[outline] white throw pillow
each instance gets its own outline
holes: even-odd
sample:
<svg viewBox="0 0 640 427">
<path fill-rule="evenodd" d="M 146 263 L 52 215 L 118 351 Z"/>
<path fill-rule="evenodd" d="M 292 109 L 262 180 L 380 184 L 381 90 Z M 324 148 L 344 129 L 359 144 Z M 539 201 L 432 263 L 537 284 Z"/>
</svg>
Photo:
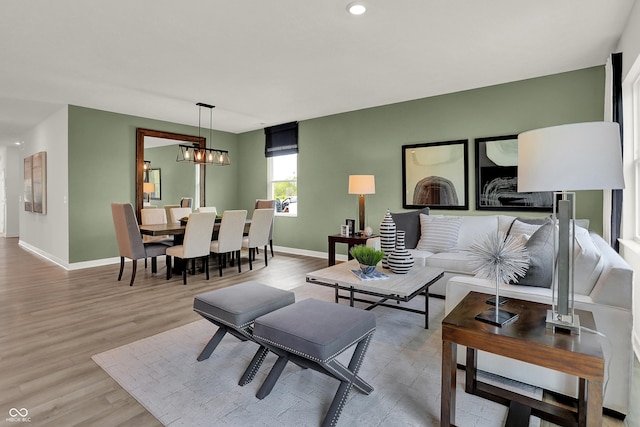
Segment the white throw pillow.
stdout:
<svg viewBox="0 0 640 427">
<path fill-rule="evenodd" d="M 457 245 L 459 230 L 462 222 L 462 218 L 457 216 L 436 216 L 420 214 L 421 236 L 416 249 L 436 253 L 449 251 Z"/>
<path fill-rule="evenodd" d="M 516 219 L 513 223 L 509 232 L 509 235 L 517 236 L 520 235 L 525 235 L 531 237 L 543 224 L 530 224 L 520 221 Z"/>
</svg>

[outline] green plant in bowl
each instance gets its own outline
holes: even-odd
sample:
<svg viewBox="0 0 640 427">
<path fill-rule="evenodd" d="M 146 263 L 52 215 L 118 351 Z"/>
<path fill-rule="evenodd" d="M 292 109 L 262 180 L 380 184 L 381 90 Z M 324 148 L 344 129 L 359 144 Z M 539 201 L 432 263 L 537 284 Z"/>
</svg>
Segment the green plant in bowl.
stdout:
<svg viewBox="0 0 640 427">
<path fill-rule="evenodd" d="M 351 256 L 359 262 L 361 271 L 365 274 L 370 274 L 374 270 L 376 265 L 383 259 L 385 254 L 383 251 L 379 250 L 363 245 L 359 245 L 351 248 L 350 252 Z"/>
</svg>

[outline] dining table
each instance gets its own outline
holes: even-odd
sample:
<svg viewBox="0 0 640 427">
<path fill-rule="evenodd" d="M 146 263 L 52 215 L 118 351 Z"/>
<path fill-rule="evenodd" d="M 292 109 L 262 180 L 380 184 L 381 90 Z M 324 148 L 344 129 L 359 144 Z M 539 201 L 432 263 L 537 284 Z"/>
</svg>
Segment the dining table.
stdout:
<svg viewBox="0 0 640 427">
<path fill-rule="evenodd" d="M 187 225 L 187 220 L 183 218 L 180 222 L 159 224 L 151 224 L 139 225 L 139 230 L 142 235 L 159 236 L 164 236 L 168 235 L 173 236 L 174 241 L 174 245 L 178 245 L 182 244 Z M 221 222 L 221 218 L 217 217 L 214 224 L 214 228 L 211 239 L 216 241 Z M 181 260 L 174 260 L 174 266 L 173 270 L 175 274 L 181 274 L 183 267 Z M 246 219 L 244 233 L 247 234 L 251 223 L 251 219 Z"/>
<path fill-rule="evenodd" d="M 169 235 L 173 236 L 175 245 L 181 244 L 185 233 L 187 221 L 183 220 L 175 223 L 151 224 L 139 225 L 140 233 L 144 235 L 157 236 L 162 236 Z M 212 240 L 215 240 L 221 224 L 221 218 L 216 218 L 213 231 Z M 247 233 L 251 223 L 251 219 L 247 219 L 245 222 L 245 228 L 244 232 Z"/>
</svg>

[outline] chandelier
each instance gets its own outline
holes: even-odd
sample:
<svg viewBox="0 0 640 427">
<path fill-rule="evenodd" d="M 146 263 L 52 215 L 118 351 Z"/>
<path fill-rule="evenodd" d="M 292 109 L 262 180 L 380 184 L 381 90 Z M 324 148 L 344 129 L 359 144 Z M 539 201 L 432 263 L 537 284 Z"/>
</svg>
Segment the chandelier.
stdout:
<svg viewBox="0 0 640 427">
<path fill-rule="evenodd" d="M 214 148 L 202 147 L 199 144 L 195 143 L 193 145 L 181 144 L 178 145 L 178 154 L 176 160 L 178 162 L 185 162 L 202 165 L 204 166 L 209 165 L 221 166 L 230 165 L 230 160 L 228 151 Z M 199 103 L 195 104 L 199 107 L 198 134 L 199 139 L 201 135 L 201 111 L 203 107 L 209 109 L 210 111 L 209 141 L 212 141 L 212 112 L 215 106 L 203 103 Z"/>
</svg>

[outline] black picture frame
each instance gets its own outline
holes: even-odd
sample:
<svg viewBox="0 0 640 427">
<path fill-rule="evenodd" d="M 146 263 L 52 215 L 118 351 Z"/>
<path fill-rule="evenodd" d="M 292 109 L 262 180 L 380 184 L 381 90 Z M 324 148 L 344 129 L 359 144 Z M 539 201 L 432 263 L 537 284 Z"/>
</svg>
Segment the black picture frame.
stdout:
<svg viewBox="0 0 640 427">
<path fill-rule="evenodd" d="M 425 207 L 432 209 L 463 210 L 469 210 L 469 179 L 468 140 L 455 140 L 451 141 L 437 142 L 402 145 L 402 172 L 403 208 L 410 209 L 419 209 Z"/>
<path fill-rule="evenodd" d="M 153 168 L 148 171 L 148 175 L 149 177 L 147 181 L 154 184 L 154 192 L 150 194 L 150 200 L 161 200 L 161 168 Z"/>
<path fill-rule="evenodd" d="M 355 219 L 346 219 L 345 224 L 346 225 L 349 227 L 349 235 L 352 236 L 354 235 L 355 231 Z"/>
<path fill-rule="evenodd" d="M 551 212 L 553 208 L 553 192 L 517 192 L 517 135 L 505 135 L 501 136 L 476 138 L 474 142 L 475 153 L 476 210 L 509 211 L 536 211 Z"/>
</svg>

